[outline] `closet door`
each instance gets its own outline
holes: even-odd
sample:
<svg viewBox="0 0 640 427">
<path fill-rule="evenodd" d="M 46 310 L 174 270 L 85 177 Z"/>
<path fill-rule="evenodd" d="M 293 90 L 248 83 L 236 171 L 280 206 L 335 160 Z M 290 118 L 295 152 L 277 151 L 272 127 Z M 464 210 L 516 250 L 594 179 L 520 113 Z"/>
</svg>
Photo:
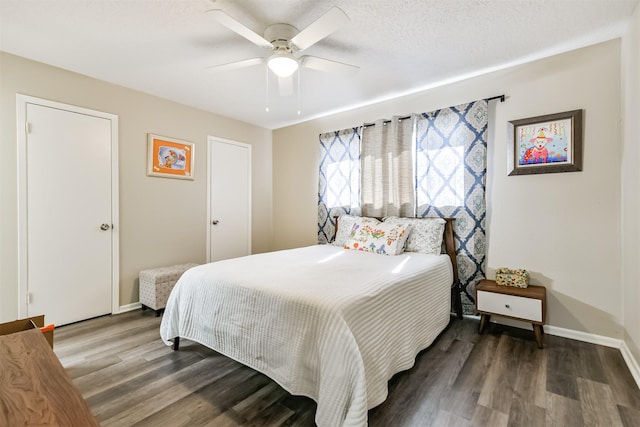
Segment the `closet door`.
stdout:
<svg viewBox="0 0 640 427">
<path fill-rule="evenodd" d="M 21 259 L 21 263 L 26 263 L 26 315 L 44 314 L 46 322 L 62 325 L 112 312 L 114 249 L 112 207 L 112 119 L 33 103 L 26 103 L 26 260 Z"/>
<path fill-rule="evenodd" d="M 209 262 L 249 255 L 251 251 L 251 145 L 217 138 L 209 137 L 209 165 L 208 170 L 209 204 L 207 258 Z"/>
</svg>

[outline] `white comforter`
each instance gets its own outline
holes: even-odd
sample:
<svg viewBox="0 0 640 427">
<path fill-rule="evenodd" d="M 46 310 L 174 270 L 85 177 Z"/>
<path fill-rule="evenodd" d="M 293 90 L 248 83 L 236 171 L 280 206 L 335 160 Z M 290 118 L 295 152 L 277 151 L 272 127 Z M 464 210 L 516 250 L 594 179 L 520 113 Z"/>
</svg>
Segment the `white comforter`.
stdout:
<svg viewBox="0 0 640 427">
<path fill-rule="evenodd" d="M 317 402 L 316 422 L 320 426 L 367 426 L 367 409 L 375 407 L 387 399 L 387 382 L 395 373 L 413 366 L 416 354 L 430 344 L 449 322 L 452 267 L 448 257 L 413 253 L 390 256 L 346 250 L 328 244 L 255 255 L 198 266 L 187 271 L 176 284 L 166 306 L 160 332 L 165 343 L 177 336 L 196 341 L 267 375 L 292 394 L 308 396 Z"/>
</svg>

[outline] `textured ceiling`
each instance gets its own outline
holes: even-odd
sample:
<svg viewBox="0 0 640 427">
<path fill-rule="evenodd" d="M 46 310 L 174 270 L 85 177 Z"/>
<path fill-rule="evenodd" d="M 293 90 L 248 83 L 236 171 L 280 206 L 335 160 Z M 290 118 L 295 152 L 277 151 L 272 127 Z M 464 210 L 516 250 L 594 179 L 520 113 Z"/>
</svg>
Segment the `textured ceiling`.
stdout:
<svg viewBox="0 0 640 427">
<path fill-rule="evenodd" d="M 620 36 L 639 0 L 334 0 L 17 0 L 0 0 L 0 50 L 42 62 L 198 108 L 272 129 L 437 85 L 441 82 L 554 54 Z M 267 92 L 265 65 L 228 72 L 210 72 L 206 67 L 270 54 L 217 23 L 206 11 L 215 8 L 221 9 L 259 34 L 270 24 L 285 22 L 303 30 L 333 6 L 338 6 L 350 17 L 350 23 L 308 49 L 304 53 L 359 66 L 360 70 L 354 75 L 335 74 L 304 69 L 301 74 L 300 93 L 281 98 L 277 91 L 277 81 L 271 76 Z"/>
</svg>

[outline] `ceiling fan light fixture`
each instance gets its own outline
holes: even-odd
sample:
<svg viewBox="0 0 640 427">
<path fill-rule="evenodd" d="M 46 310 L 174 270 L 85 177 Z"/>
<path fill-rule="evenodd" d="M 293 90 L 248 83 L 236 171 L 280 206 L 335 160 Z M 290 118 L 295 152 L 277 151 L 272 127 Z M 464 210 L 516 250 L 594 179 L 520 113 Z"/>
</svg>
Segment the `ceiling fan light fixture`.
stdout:
<svg viewBox="0 0 640 427">
<path fill-rule="evenodd" d="M 268 66 L 277 76 L 282 77 L 289 77 L 298 69 L 299 65 L 297 60 L 291 53 L 284 51 L 280 51 L 273 54 L 268 60 Z"/>
</svg>

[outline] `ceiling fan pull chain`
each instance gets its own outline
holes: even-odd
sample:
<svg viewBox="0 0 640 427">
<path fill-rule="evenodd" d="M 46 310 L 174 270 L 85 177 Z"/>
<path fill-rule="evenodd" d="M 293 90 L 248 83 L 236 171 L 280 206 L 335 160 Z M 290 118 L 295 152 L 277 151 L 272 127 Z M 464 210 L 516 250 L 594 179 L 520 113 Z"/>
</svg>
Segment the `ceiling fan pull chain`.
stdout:
<svg viewBox="0 0 640 427">
<path fill-rule="evenodd" d="M 297 77 L 297 96 L 298 106 L 297 115 L 300 116 L 301 114 L 301 92 L 300 87 L 301 89 L 301 83 L 300 83 L 302 71 L 300 67 L 298 70 Z"/>
<path fill-rule="evenodd" d="M 268 65 L 265 65 L 265 78 L 266 82 L 265 87 L 266 87 L 265 98 L 265 106 L 266 104 L 265 110 L 267 113 L 270 112 L 269 105 L 269 69 Z"/>
</svg>

